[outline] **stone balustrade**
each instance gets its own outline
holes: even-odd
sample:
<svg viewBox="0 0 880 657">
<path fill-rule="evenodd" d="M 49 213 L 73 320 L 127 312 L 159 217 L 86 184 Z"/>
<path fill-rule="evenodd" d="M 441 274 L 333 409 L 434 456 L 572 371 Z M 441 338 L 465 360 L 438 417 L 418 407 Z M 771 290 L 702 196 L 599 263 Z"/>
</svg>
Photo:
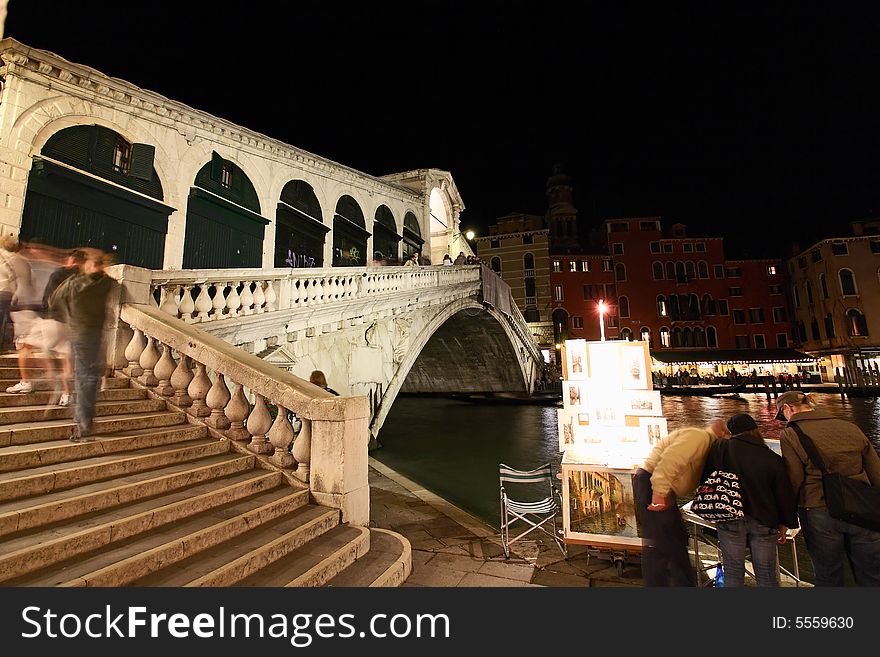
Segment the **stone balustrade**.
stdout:
<svg viewBox="0 0 880 657">
<path fill-rule="evenodd" d="M 163 270 L 151 272 L 151 291 L 153 299 L 161 310 L 188 323 L 212 322 L 284 310 L 311 309 L 325 304 L 366 300 L 388 294 L 480 281 L 479 266 L 399 267 L 322 268 L 289 269 Z"/>
<path fill-rule="evenodd" d="M 126 303 L 121 306 L 119 317 L 130 329 L 131 336 L 124 350 L 125 365 L 121 369 L 160 396 L 183 409 L 197 422 L 202 422 L 256 454 L 266 455 L 271 464 L 290 471 L 294 477 L 307 484 L 316 503 L 341 509 L 344 521 L 366 526 L 369 520 L 369 501 L 367 481 L 368 403 L 364 397 L 337 397 L 215 337 L 150 305 Z M 273 420 L 270 404 L 276 412 Z"/>
</svg>

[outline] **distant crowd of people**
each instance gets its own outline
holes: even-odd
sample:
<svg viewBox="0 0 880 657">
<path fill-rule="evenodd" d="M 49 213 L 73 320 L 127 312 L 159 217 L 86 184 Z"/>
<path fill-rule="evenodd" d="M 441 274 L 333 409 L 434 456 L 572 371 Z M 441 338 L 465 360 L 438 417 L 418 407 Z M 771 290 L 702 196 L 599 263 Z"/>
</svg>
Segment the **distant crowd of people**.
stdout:
<svg viewBox="0 0 880 657">
<path fill-rule="evenodd" d="M 442 262 L 440 266 L 465 265 L 470 265 L 483 264 L 482 260 L 476 256 L 472 255 L 466 255 L 462 252 L 454 259 L 448 254 L 444 254 Z M 431 258 L 417 251 L 413 251 L 403 262 L 403 266 L 432 266 Z M 392 266 L 397 264 L 396 260 L 390 259 L 378 251 L 374 253 L 372 266 Z"/>
<path fill-rule="evenodd" d="M 0 238 L 0 347 L 3 351 L 16 350 L 20 381 L 5 390 L 11 394 L 29 394 L 34 392 L 36 371 L 34 363 L 38 355 L 43 356 L 55 379 L 55 387 L 50 403 L 62 406 L 73 406 L 74 425 L 69 440 L 80 442 L 93 440 L 95 410 L 98 392 L 105 368 L 103 330 L 107 316 L 107 304 L 116 283 L 104 270 L 109 260 L 107 254 L 92 248 L 61 250 L 34 240 L 24 244 L 11 235 Z M 71 375 L 74 385 L 71 391 Z"/>
</svg>

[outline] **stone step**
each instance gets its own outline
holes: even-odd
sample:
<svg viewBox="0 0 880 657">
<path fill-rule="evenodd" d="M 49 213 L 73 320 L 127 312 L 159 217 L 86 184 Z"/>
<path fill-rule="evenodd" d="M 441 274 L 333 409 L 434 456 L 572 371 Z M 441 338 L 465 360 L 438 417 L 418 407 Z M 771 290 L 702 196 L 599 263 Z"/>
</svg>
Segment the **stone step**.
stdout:
<svg viewBox="0 0 880 657">
<path fill-rule="evenodd" d="M 200 553 L 130 583 L 133 586 L 229 586 L 252 574 L 283 557 L 339 524 L 339 510 L 309 504 L 288 514 L 283 517 L 255 528 L 220 545 L 205 554 Z"/>
<path fill-rule="evenodd" d="M 57 406 L 24 406 L 12 408 L 0 408 L 0 426 L 22 423 L 38 422 L 44 420 L 54 420 L 72 418 L 74 410 L 72 406 L 65 407 Z M 95 410 L 95 417 L 103 417 L 124 414 L 153 412 L 166 410 L 166 405 L 163 399 L 142 399 L 140 400 L 127 400 L 116 402 L 97 402 Z"/>
<path fill-rule="evenodd" d="M 36 447 L 41 443 L 68 440 L 75 423 L 68 420 L 47 420 L 45 421 L 5 425 L 0 431 L 0 456 L 8 448 L 20 448 L 21 453 L 25 454 L 29 447 Z M 104 418 L 95 418 L 94 425 L 95 442 L 78 444 L 68 443 L 70 447 L 89 447 L 95 450 L 102 442 L 102 438 L 119 438 L 111 435 L 144 428 L 171 426 L 184 423 L 187 415 L 183 412 L 153 412 L 149 413 L 117 415 Z M 0 471 L 34 466 L 22 465 L 11 468 L 0 458 Z"/>
<path fill-rule="evenodd" d="M 0 537 L 124 504 L 157 496 L 214 479 L 254 469 L 255 457 L 236 453 L 228 453 L 185 463 L 178 463 L 166 467 L 99 482 L 89 483 L 39 496 L 0 503 Z"/>
<path fill-rule="evenodd" d="M 0 392 L 0 408 L 8 408 L 26 406 L 43 406 L 56 405 L 60 394 L 60 388 L 56 391 L 40 391 L 27 394 L 19 394 Z M 139 388 L 115 388 L 99 391 L 97 401 L 118 401 L 142 399 L 147 399 L 147 392 Z"/>
<path fill-rule="evenodd" d="M 206 427 L 195 425 L 182 425 L 161 429 L 160 445 L 153 445 L 154 428 L 130 432 L 136 445 L 129 450 L 85 455 L 65 463 L 60 462 L 7 472 L 0 472 L 0 500 L 10 500 L 43 494 L 87 483 L 128 475 L 182 462 L 229 452 L 229 442 L 209 438 Z M 59 441 L 59 446 L 80 447 L 67 441 Z M 2 462 L 2 449 L 0 449 L 0 462 Z"/>
<path fill-rule="evenodd" d="M 408 578 L 412 569 L 412 554 L 410 542 L 402 535 L 385 529 L 374 528 L 370 529 L 370 547 L 368 552 L 326 583 L 324 587 L 398 587 Z"/>
<path fill-rule="evenodd" d="M 370 546 L 370 532 L 368 528 L 345 525 L 340 525 L 314 539 L 299 549 L 236 583 L 235 586 L 268 586 L 313 587 L 322 586 L 355 561 L 357 557 L 368 553 Z"/>
<path fill-rule="evenodd" d="M 290 487 L 282 486 L 283 476 L 280 472 L 253 470 L 201 484 L 168 494 L 102 511 L 59 524 L 19 533 L 0 541 L 0 582 L 19 580 L 23 582 L 28 574 L 43 570 L 55 581 L 51 584 L 42 579 L 29 585 L 55 585 L 67 583 L 95 570 L 94 563 L 86 567 L 85 560 L 76 557 L 94 552 L 104 561 L 105 568 L 122 560 L 115 544 L 147 534 L 159 538 L 157 545 L 168 544 L 164 534 L 172 534 L 193 523 L 195 515 L 208 519 L 207 527 L 231 519 L 246 523 L 259 521 L 261 516 L 243 512 L 237 503 L 241 502 L 246 509 L 258 497 L 257 507 L 270 506 L 266 514 L 273 518 L 302 505 L 306 501 L 293 502 Z M 174 552 L 181 554 L 187 549 L 187 541 L 177 541 L 173 546 L 147 560 L 152 566 L 134 576 L 139 577 L 153 570 L 156 564 L 169 562 Z M 131 556 L 144 557 L 145 548 L 141 544 Z M 118 581 L 99 585 L 115 586 L 124 582 Z M 191 534 L 194 530 L 190 529 L 180 536 Z M 115 553 L 115 558 L 105 560 Z"/>
<path fill-rule="evenodd" d="M 51 391 L 56 389 L 60 390 L 60 383 L 53 378 L 37 378 L 32 382 L 34 386 L 34 391 Z M 105 377 L 101 387 L 103 389 L 116 389 L 129 387 L 129 379 Z M 6 393 L 7 388 L 19 383 L 21 378 L 17 377 L 0 380 L 0 392 L 7 394 L 17 394 L 15 393 Z"/>
</svg>

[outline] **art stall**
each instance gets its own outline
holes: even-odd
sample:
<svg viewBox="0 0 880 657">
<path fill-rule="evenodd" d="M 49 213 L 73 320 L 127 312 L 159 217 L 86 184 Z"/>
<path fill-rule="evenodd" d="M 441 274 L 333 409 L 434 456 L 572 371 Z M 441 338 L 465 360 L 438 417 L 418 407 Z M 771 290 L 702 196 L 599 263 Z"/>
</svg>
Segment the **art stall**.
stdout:
<svg viewBox="0 0 880 657">
<path fill-rule="evenodd" d="M 562 466 L 563 526 L 565 543 L 588 545 L 588 554 L 610 559 L 621 574 L 626 563 L 636 562 L 641 554 L 641 541 L 634 500 L 632 477 L 658 440 L 667 435 L 667 424 L 662 412 L 660 392 L 653 390 L 648 342 L 582 340 L 566 340 L 563 350 L 563 408 L 558 410 L 559 444 L 563 453 Z"/>
</svg>

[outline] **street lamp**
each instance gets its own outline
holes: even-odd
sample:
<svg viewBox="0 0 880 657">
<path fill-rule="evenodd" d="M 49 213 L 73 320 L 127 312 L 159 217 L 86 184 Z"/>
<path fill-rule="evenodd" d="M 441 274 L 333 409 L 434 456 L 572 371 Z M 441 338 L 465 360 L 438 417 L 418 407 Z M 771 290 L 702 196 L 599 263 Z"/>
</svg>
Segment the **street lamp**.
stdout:
<svg viewBox="0 0 880 657">
<path fill-rule="evenodd" d="M 603 299 L 598 302 L 598 307 L 600 323 L 600 340 L 605 342 L 604 316 L 607 310 L 607 306 Z"/>
</svg>

